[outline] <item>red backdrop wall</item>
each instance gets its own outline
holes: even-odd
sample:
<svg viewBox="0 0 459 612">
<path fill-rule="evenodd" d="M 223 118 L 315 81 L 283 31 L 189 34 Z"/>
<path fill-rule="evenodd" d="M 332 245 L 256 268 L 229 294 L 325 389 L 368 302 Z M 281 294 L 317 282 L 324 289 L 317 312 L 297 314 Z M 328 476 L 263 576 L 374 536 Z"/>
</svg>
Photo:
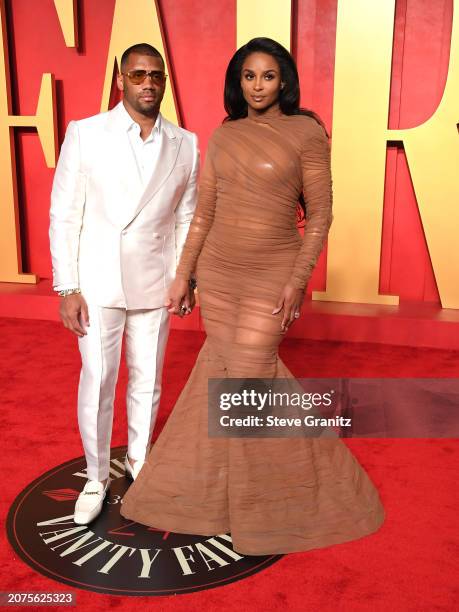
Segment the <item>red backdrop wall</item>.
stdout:
<svg viewBox="0 0 459 612">
<path fill-rule="evenodd" d="M 62 141 L 68 121 L 99 112 L 115 0 L 78 0 L 80 45 L 77 50 L 66 47 L 52 0 L 8 0 L 6 4 L 14 107 L 16 114 L 34 114 L 42 72 L 53 72 L 57 82 L 59 125 L 59 140 Z M 224 71 L 236 45 L 236 0 L 158 0 L 169 50 L 182 125 L 198 134 L 203 157 L 210 133 L 224 117 L 222 101 Z M 453 0 L 398 0 L 396 8 L 389 128 L 413 127 L 426 120 L 435 110 L 441 98 L 448 68 Z M 403 149 L 388 147 L 380 291 L 400 295 L 401 301 L 440 302 Z M 332 134 L 333 82 L 337 0 L 295 0 L 293 4 L 292 48 L 298 64 L 302 89 L 302 104 L 319 112 Z M 48 237 L 48 209 L 53 170 L 47 169 L 36 133 L 32 130 L 16 130 L 25 271 L 34 272 L 45 278 L 51 277 Z M 314 275 L 310 290 L 324 288 L 325 273 L 322 260 Z"/>
</svg>

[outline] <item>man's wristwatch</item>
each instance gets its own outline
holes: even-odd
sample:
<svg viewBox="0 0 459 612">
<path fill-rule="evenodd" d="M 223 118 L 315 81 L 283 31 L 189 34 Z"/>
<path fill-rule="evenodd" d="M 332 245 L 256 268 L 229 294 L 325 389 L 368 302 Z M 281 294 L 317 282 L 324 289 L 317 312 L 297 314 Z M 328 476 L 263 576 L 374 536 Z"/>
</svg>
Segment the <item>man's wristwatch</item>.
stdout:
<svg viewBox="0 0 459 612">
<path fill-rule="evenodd" d="M 82 291 L 78 288 L 74 288 L 72 289 L 65 289 L 57 292 L 59 297 L 66 297 L 70 295 L 76 294 L 80 294 L 81 292 Z"/>
<path fill-rule="evenodd" d="M 196 279 L 192 277 L 193 278 L 190 278 L 188 282 L 189 286 L 192 290 L 195 290 L 197 287 L 197 283 Z"/>
</svg>

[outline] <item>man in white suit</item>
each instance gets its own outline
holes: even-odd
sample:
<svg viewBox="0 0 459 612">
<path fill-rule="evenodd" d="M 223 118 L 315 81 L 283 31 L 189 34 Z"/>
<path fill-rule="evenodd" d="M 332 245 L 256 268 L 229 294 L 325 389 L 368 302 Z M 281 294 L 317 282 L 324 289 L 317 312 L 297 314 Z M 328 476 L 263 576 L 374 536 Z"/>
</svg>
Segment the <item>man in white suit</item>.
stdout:
<svg viewBox="0 0 459 612">
<path fill-rule="evenodd" d="M 165 306 L 167 288 L 172 279 L 196 204 L 196 187 L 199 158 L 196 135 L 170 123 L 159 112 L 166 81 L 164 61 L 159 52 L 148 44 L 142 43 L 129 48 L 123 54 L 117 83 L 124 99 L 111 111 L 69 124 L 56 170 L 52 191 L 50 236 L 54 287 L 61 297 L 60 314 L 65 327 L 78 335 L 82 364 L 78 396 L 78 421 L 86 458 L 88 480 L 76 503 L 74 519 L 77 524 L 87 524 L 99 514 L 110 483 L 109 467 L 114 397 L 123 333 L 126 339 L 126 356 L 129 373 L 127 396 L 128 450 L 125 460 L 126 474 L 135 479 L 148 453 L 159 402 L 163 361 L 170 314 Z M 193 286 L 181 307 L 181 314 L 188 314 L 194 305 Z"/>
</svg>

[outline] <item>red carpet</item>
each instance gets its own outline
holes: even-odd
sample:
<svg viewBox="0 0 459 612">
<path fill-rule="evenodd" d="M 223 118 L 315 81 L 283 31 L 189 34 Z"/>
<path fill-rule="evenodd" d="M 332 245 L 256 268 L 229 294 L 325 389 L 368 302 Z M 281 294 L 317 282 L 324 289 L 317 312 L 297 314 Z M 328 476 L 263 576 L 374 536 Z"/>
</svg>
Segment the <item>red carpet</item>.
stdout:
<svg viewBox="0 0 459 612">
<path fill-rule="evenodd" d="M 289 555 L 262 572 L 241 581 L 219 588 L 181 596 L 142 598 L 122 598 L 73 589 L 37 574 L 15 556 L 2 530 L 1 591 L 76 591 L 78 608 L 90 611 L 103 609 L 130 610 L 145 605 L 158 610 L 227 610 L 268 612 L 272 610 L 370 611 L 391 609 L 397 611 L 457 610 L 457 562 L 459 550 L 459 532 L 457 527 L 459 454 L 456 440 L 382 440 L 352 440 L 347 443 L 378 487 L 387 515 L 386 522 L 378 533 L 362 540 L 306 553 Z M 33 320 L 1 319 L 0 326 L 2 341 L 0 345 L 2 405 L 0 416 L 5 445 L 1 509 L 3 521 L 14 498 L 31 481 L 50 468 L 82 454 L 76 418 L 76 394 L 79 360 L 76 342 L 58 323 Z M 280 354 L 296 376 L 459 376 L 459 353 L 445 350 L 383 346 L 379 345 L 286 340 Z M 198 332 L 174 331 L 171 336 L 167 355 L 163 399 L 157 430 L 161 428 L 190 371 L 204 336 Z M 123 367 L 117 397 L 112 444 L 117 447 L 126 444 L 126 422 L 123 398 L 126 384 L 126 372 Z"/>
</svg>

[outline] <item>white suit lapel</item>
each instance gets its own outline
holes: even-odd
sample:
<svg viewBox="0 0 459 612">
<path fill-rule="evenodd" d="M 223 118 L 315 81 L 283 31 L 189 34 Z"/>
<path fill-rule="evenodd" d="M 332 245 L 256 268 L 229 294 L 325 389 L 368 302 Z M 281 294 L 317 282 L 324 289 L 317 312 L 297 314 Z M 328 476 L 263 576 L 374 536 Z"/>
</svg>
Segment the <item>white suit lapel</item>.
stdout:
<svg viewBox="0 0 459 612">
<path fill-rule="evenodd" d="M 161 117 L 163 133 L 161 144 L 158 154 L 158 160 L 152 175 L 139 199 L 138 204 L 132 215 L 128 220 L 126 226 L 136 217 L 147 203 L 151 200 L 167 179 L 174 168 L 182 140 L 182 136 L 175 130 L 173 124 Z"/>
<path fill-rule="evenodd" d="M 107 128 L 109 133 L 108 154 L 111 161 L 110 166 L 113 171 L 113 175 L 119 183 L 119 190 L 120 196 L 119 209 L 112 211 L 119 224 L 120 221 L 124 226 L 124 221 L 132 215 L 143 193 L 143 186 L 139 170 L 129 138 L 126 127 L 121 118 L 119 106 L 123 102 L 120 102 L 113 110 L 108 113 Z"/>
</svg>

